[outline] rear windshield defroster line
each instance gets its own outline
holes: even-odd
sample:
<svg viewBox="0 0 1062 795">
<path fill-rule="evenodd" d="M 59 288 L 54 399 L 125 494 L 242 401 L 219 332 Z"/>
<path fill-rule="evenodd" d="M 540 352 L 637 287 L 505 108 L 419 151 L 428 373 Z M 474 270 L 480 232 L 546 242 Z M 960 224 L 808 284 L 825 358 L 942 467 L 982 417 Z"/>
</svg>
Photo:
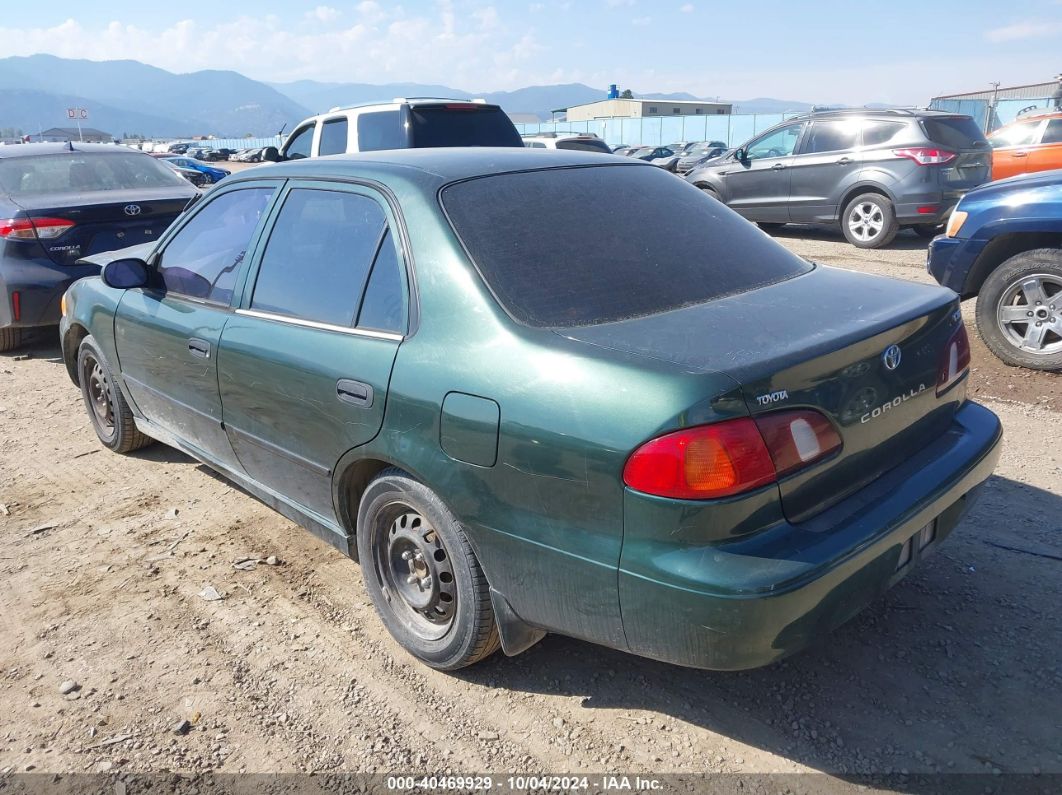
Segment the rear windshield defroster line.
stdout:
<svg viewBox="0 0 1062 795">
<path fill-rule="evenodd" d="M 477 177 L 446 186 L 440 195 L 445 212 L 483 278 L 507 313 L 525 325 L 550 328 L 593 325 L 660 313 L 773 284 L 807 272 L 814 266 L 793 254 L 715 199 L 660 168 L 625 164 L 548 169 Z"/>
</svg>

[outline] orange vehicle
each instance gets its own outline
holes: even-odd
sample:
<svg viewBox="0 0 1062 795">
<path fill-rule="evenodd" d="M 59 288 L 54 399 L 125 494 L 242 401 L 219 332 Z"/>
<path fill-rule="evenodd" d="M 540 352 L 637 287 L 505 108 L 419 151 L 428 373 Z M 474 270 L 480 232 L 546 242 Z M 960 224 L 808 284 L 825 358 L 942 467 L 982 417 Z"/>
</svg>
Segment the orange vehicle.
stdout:
<svg viewBox="0 0 1062 795">
<path fill-rule="evenodd" d="M 1062 168 L 1062 111 L 1025 116 L 997 130 L 987 137 L 993 149 L 992 179 L 997 180 L 1021 174 Z"/>
</svg>

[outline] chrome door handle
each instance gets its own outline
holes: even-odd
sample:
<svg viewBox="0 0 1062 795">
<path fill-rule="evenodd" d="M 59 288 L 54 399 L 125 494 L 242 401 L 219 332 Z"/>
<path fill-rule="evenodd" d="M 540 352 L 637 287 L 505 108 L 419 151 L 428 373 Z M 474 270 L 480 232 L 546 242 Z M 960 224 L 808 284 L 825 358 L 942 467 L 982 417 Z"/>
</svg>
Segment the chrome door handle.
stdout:
<svg viewBox="0 0 1062 795">
<path fill-rule="evenodd" d="M 855 161 L 851 158 L 847 157 L 843 157 L 835 162 L 839 165 L 846 165 L 850 164 Z"/>
<path fill-rule="evenodd" d="M 773 170 L 781 170 L 786 168 L 786 165 L 782 163 L 776 163 L 770 168 Z"/>
</svg>

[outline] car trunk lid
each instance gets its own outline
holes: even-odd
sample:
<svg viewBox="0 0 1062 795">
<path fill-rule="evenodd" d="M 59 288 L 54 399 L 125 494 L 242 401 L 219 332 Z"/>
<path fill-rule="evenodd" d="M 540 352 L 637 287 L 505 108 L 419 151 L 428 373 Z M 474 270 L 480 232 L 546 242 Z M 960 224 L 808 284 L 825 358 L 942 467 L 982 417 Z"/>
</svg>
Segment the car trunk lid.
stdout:
<svg viewBox="0 0 1062 795">
<path fill-rule="evenodd" d="M 991 178 L 992 154 L 990 145 L 981 130 L 971 117 L 962 115 L 952 116 L 935 116 L 922 119 L 922 126 L 929 140 L 956 154 L 954 159 L 940 166 L 946 189 L 958 193 L 962 193 L 986 182 Z"/>
<path fill-rule="evenodd" d="M 188 203 L 189 196 L 174 196 L 171 189 L 146 189 L 123 196 L 124 192 L 102 191 L 17 197 L 17 201 L 22 210 L 21 215 L 35 221 L 52 219 L 73 224 L 55 237 L 40 238 L 39 242 L 49 258 L 58 265 L 71 265 L 80 258 L 106 251 L 157 240 Z"/>
<path fill-rule="evenodd" d="M 809 408 L 825 414 L 840 435 L 844 446 L 839 453 L 779 480 L 782 507 L 789 521 L 801 522 L 846 497 L 930 442 L 947 428 L 965 390 L 961 385 L 938 397 L 936 385 L 943 352 L 961 320 L 952 292 L 820 266 L 810 273 L 782 283 L 666 313 L 609 324 L 557 331 L 572 339 L 671 362 L 690 372 L 721 372 L 737 382 L 750 414 L 757 416 L 779 410 Z M 901 350 L 894 369 L 882 357 L 893 344 Z"/>
</svg>

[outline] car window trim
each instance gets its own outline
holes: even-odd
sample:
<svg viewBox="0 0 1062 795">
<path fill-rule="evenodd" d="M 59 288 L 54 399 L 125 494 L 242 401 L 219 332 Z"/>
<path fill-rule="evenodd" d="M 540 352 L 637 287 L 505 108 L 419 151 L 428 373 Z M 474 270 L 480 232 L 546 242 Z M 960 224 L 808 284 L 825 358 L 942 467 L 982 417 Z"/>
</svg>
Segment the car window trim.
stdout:
<svg viewBox="0 0 1062 795">
<path fill-rule="evenodd" d="M 310 154 L 306 157 L 311 158 L 316 156 L 318 149 L 319 126 L 316 118 L 312 121 L 306 123 L 295 129 L 285 141 L 281 153 L 283 159 L 287 159 L 288 143 L 294 141 L 305 129 L 312 129 L 310 148 Z"/>
<path fill-rule="evenodd" d="M 206 208 L 223 196 L 238 190 L 273 187 L 274 192 L 266 207 L 258 227 L 249 242 L 235 280 L 229 302 L 225 303 L 205 298 L 200 298 L 155 287 L 141 288 L 146 292 L 165 297 L 185 300 L 192 303 L 231 310 L 238 304 L 238 297 L 242 295 L 245 280 L 252 257 L 256 255 L 262 239 L 262 232 L 266 229 L 278 198 L 286 181 L 282 179 L 264 179 L 253 182 L 230 183 L 191 205 L 192 211 L 179 224 L 175 223 L 166 232 L 146 260 L 149 270 L 158 276 L 160 260 L 173 239 Z"/>
<path fill-rule="evenodd" d="M 394 341 L 401 341 L 405 339 L 405 335 L 392 332 L 377 331 L 353 326 L 343 326 L 299 318 L 294 316 L 246 308 L 235 308 L 235 314 L 304 327 L 370 338 Z"/>
<path fill-rule="evenodd" d="M 386 228 L 397 234 L 397 252 L 403 263 L 407 321 L 407 329 L 405 335 L 397 335 L 401 339 L 412 337 L 419 327 L 419 302 L 409 236 L 397 199 L 387 187 L 379 183 L 351 178 L 335 178 L 323 179 L 294 177 L 288 179 L 276 195 L 260 232 L 254 256 L 245 258 L 246 267 L 242 282 L 237 283 L 240 296 L 234 305 L 236 311 L 256 312 L 277 320 L 289 320 L 299 325 L 311 324 L 336 330 L 366 331 L 355 326 L 381 245 L 385 235 L 381 232 L 369 268 L 355 314 L 348 328 L 276 313 L 263 312 L 251 308 L 251 300 L 265 250 L 287 196 L 295 189 L 330 190 L 360 195 L 376 202 L 385 215 Z M 368 336 L 375 336 L 384 332 L 373 332 Z"/>
</svg>

